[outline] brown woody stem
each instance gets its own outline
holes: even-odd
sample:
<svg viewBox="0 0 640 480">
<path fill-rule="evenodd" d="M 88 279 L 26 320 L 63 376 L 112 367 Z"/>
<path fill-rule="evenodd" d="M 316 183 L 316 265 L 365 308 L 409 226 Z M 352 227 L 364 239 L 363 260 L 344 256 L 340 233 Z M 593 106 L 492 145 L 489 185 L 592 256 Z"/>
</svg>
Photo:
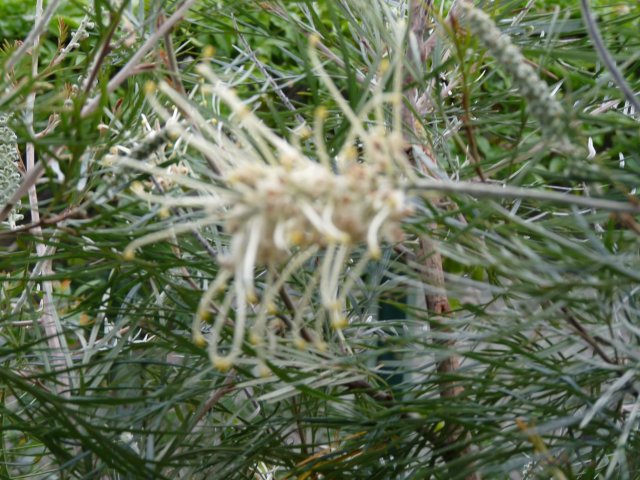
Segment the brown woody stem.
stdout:
<svg viewBox="0 0 640 480">
<path fill-rule="evenodd" d="M 447 297 L 442 259 L 435 240 L 425 234 L 419 238 L 420 251 L 418 260 L 425 263 L 421 270 L 423 283 L 431 287 L 425 296 L 428 312 L 442 319 L 452 311 Z M 448 465 L 466 456 L 471 452 L 470 436 L 460 425 L 448 425 L 437 446 L 446 452 L 441 455 Z M 410 0 L 410 33 L 416 40 L 422 57 L 426 57 L 430 51 L 427 38 L 429 13 L 431 6 L 431 0 Z M 451 337 L 442 343 L 445 351 L 444 357 L 437 361 L 437 373 L 445 378 L 458 371 L 460 364 L 460 356 L 454 352 L 456 340 Z M 413 103 L 410 108 L 405 104 L 402 117 L 406 125 L 410 127 L 405 137 L 409 145 L 420 137 L 411 111 L 419 112 L 414 100 L 417 92 L 413 91 L 409 101 Z M 440 384 L 440 396 L 444 399 L 456 398 L 463 394 L 465 388 L 448 379 Z M 434 323 L 432 329 L 439 333 L 446 333 L 451 330 L 446 321 Z M 465 480 L 480 480 L 480 475 L 473 471 L 465 476 Z M 429 154 L 427 145 L 422 145 L 424 152 Z M 412 79 L 406 79 L 405 86 Z M 407 54 L 407 62 L 412 60 Z M 415 162 L 420 168 L 422 163 Z M 424 63 L 427 58 L 421 58 Z M 422 174 L 429 174 L 424 170 Z"/>
</svg>

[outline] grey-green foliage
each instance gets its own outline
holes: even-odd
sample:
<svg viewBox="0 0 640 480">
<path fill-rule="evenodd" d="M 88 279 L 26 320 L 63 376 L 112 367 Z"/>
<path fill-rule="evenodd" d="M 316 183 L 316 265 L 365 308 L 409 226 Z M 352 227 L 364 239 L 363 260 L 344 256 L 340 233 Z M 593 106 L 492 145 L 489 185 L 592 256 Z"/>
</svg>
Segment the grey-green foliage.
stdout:
<svg viewBox="0 0 640 480">
<path fill-rule="evenodd" d="M 20 160 L 17 143 L 17 137 L 14 131 L 8 125 L 9 119 L 9 115 L 0 114 L 0 208 L 8 202 L 20 183 L 21 175 L 18 165 Z M 18 202 L 12 210 L 7 219 L 10 228 L 15 228 L 17 222 L 24 217 L 18 213 L 20 209 L 20 202 Z"/>
<path fill-rule="evenodd" d="M 145 80 L 168 80 L 165 45 L 143 57 L 158 70 L 141 69 L 107 99 L 96 114 L 79 119 L 82 97 L 70 99 L 78 109 L 62 109 L 64 85 L 86 77 L 119 12 L 105 13 L 109 1 L 95 1 L 95 32 L 51 74 L 17 84 L 17 103 L 34 89 L 38 132 L 58 105 L 61 123 L 35 141 L 39 154 L 59 151 L 65 182 L 51 174 L 36 185 L 43 219 L 42 239 L 18 236 L 13 249 L 0 252 L 0 478 L 173 479 L 463 479 L 474 468 L 486 479 L 638 479 L 639 347 L 640 240 L 636 216 L 544 200 L 547 191 L 627 202 L 640 182 L 638 125 L 592 49 L 575 5 L 564 1 L 557 15 L 540 8 L 541 2 L 496 1 L 482 3 L 495 26 L 545 71 L 540 81 L 563 83 L 556 99 L 571 116 L 570 141 L 586 151 L 552 151 L 544 141 L 537 114 L 501 55 L 491 55 L 434 14 L 434 48 L 406 86 L 427 92 L 422 125 L 429 141 L 413 152 L 435 179 L 462 180 L 482 189 L 466 153 L 470 140 L 478 142 L 479 162 L 494 192 L 504 185 L 537 191 L 537 198 L 479 197 L 475 192 L 423 195 L 403 228 L 407 240 L 385 251 L 357 278 L 348 298 L 349 324 L 341 337 L 320 317 L 328 337 L 325 355 L 277 343 L 266 372 L 254 371 L 250 362 L 242 362 L 230 373 L 214 371 L 205 349 L 191 342 L 191 328 L 200 297 L 220 271 L 216 253 L 229 248 L 229 235 L 215 225 L 142 246 L 128 262 L 121 254 L 133 240 L 154 232 L 170 232 L 203 214 L 186 204 L 168 213 L 131 192 L 133 181 L 168 201 L 200 202 L 199 193 L 190 187 L 155 184 L 146 172 L 121 169 L 105 160 L 114 144 L 165 171 L 179 165 L 214 189 L 220 185 L 206 158 L 182 138 L 136 143 L 165 122 L 141 98 Z M 385 11 L 403 13 L 404 1 L 332 0 L 313 2 L 201 0 L 172 34 L 180 77 L 192 102 L 209 122 L 194 137 L 210 128 L 225 130 L 230 111 L 206 90 L 193 71 L 205 39 L 225 40 L 212 62 L 217 74 L 233 84 L 240 99 L 283 137 L 290 139 L 299 115 L 312 127 L 317 106 L 328 114 L 319 132 L 331 157 L 343 146 L 349 122 L 309 61 L 307 38 L 317 32 L 325 47 L 319 55 L 341 94 L 356 112 L 367 106 L 377 73 L 391 56 Z M 639 90 L 637 55 L 640 7 L 627 7 L 628 11 L 601 10 L 598 25 L 635 92 Z M 171 13 L 177 1 L 125 2 L 123 16 L 135 25 L 138 45 Z M 446 293 L 428 282 L 416 243 L 418 234 L 436 239 L 444 262 Z M 322 303 L 313 282 L 323 255 L 316 255 L 284 285 L 295 309 L 306 291 L 315 306 Z M 135 47 L 108 49 L 91 96 L 107 91 L 105 83 L 134 55 Z M 453 312 L 437 316 L 406 292 L 445 293 Z M 276 336 L 294 316 L 284 299 L 276 298 L 268 326 Z M 460 370 L 438 371 L 437 362 L 453 350 L 463 359 Z M 64 353 L 44 327 L 57 324 L 68 342 Z M 272 273 L 257 268 L 256 293 L 262 295 Z M 278 43 L 278 64 L 260 48 L 265 39 Z M 446 398 L 440 392 L 449 381 L 465 389 L 459 396 Z M 45 316 L 44 287 L 50 287 L 55 315 Z M 30 78 L 30 57 L 16 66 L 18 78 Z M 233 310 L 219 344 L 232 343 Z M 300 140 L 310 158 L 318 154 L 313 137 Z M 461 128 L 464 91 L 468 96 L 468 129 Z M 36 258 L 36 241 L 46 243 L 45 258 Z M 256 350 L 245 341 L 242 358 L 252 358 Z M 357 247 L 351 260 L 355 265 L 365 249 Z M 451 57 L 457 42 L 464 59 Z M 590 140 L 595 153 L 586 159 Z M 174 104 L 161 96 L 165 109 Z"/>
</svg>

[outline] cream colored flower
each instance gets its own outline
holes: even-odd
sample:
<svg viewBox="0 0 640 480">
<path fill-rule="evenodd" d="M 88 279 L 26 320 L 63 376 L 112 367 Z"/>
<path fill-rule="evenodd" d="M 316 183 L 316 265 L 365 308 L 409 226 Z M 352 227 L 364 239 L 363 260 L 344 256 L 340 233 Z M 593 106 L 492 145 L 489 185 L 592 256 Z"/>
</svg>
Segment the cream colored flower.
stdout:
<svg viewBox="0 0 640 480">
<path fill-rule="evenodd" d="M 319 75 L 353 126 L 345 144 L 332 163 L 316 125 L 314 138 L 319 158 L 310 158 L 304 154 L 295 135 L 291 140 L 280 137 L 260 121 L 234 91 L 217 77 L 207 64 L 197 67 L 205 81 L 202 91 L 225 103 L 232 111 L 232 121 L 214 128 L 213 122 L 203 117 L 194 106 L 166 84 L 159 84 L 159 90 L 189 116 L 178 123 L 151 93 L 149 99 L 166 122 L 169 135 L 218 160 L 215 185 L 191 178 L 186 172 L 168 171 L 122 156 L 115 159 L 125 166 L 133 167 L 192 191 L 188 196 L 157 196 L 138 188 L 136 193 L 147 201 L 169 207 L 186 207 L 203 211 L 201 219 L 177 224 L 170 230 L 157 232 L 138 239 L 130 244 L 124 255 L 130 258 L 136 248 L 197 228 L 213 224 L 220 225 L 230 237 L 229 250 L 219 256 L 219 274 L 202 296 L 193 326 L 194 341 L 201 345 L 207 344 L 212 362 L 220 370 L 231 368 L 240 355 L 246 336 L 261 357 L 274 343 L 273 334 L 268 327 L 280 289 L 299 270 L 311 261 L 320 261 L 317 274 L 297 302 L 292 339 L 295 345 L 307 345 L 300 336 L 301 327 L 312 320 L 316 346 L 327 349 L 322 337 L 322 318 L 326 317 L 335 329 L 346 327 L 346 297 L 368 262 L 381 255 L 381 242 L 395 243 L 403 240 L 402 223 L 413 211 L 403 189 L 406 177 L 412 175 L 401 132 L 399 92 L 388 94 L 378 90 L 358 114 L 352 111 L 326 73 L 312 48 L 311 57 Z M 234 334 L 226 356 L 220 353 L 223 328 L 228 322 L 232 310 Z M 347 268 L 347 261 L 362 244 L 367 251 L 354 266 Z M 312 291 L 318 287 L 324 315 L 312 309 Z M 382 112 L 384 103 L 392 106 L 394 120 L 390 128 Z M 260 291 L 254 284 L 258 269 L 268 273 Z M 210 317 L 213 312 L 213 328 L 206 334 L 202 334 L 202 322 Z M 357 140 L 363 146 L 363 157 L 359 160 L 352 149 Z M 320 111 L 316 116 L 316 123 L 322 122 L 326 113 Z M 302 125 L 298 130 L 310 135 L 310 130 Z M 398 60 L 395 75 L 400 75 Z"/>
</svg>

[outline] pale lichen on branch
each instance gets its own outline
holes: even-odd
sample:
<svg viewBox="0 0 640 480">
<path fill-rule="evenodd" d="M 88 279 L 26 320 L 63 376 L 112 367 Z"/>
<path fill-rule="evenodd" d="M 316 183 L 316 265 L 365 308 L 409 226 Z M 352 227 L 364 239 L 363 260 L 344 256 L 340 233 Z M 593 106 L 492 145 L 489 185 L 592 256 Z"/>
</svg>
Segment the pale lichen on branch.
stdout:
<svg viewBox="0 0 640 480">
<path fill-rule="evenodd" d="M 20 161 L 17 143 L 17 137 L 15 132 L 8 126 L 9 116 L 4 114 L 0 114 L 0 206 L 3 206 L 10 201 L 13 194 L 20 184 L 22 176 L 18 167 Z M 7 218 L 7 222 L 11 230 L 16 228 L 16 222 L 20 221 L 23 217 L 19 212 L 21 207 L 18 201 L 12 208 Z"/>
</svg>

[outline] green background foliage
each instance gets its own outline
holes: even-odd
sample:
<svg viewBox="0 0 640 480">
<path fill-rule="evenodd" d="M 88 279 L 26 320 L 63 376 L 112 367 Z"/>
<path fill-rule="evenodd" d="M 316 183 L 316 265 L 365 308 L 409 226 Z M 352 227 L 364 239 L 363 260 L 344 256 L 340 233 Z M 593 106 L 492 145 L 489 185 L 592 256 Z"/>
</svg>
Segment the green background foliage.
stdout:
<svg viewBox="0 0 640 480">
<path fill-rule="evenodd" d="M 31 76 L 31 54 L 3 74 L 0 110 L 14 113 L 12 123 L 23 158 L 27 142 L 35 142 L 38 160 L 54 158 L 62 177 L 50 162 L 36 188 L 43 232 L 0 230 L 0 478 L 353 478 L 370 479 L 467 478 L 475 469 L 486 478 L 638 478 L 638 338 L 638 216 L 530 199 L 455 193 L 439 201 L 416 193 L 416 215 L 404 226 L 412 261 L 388 245 L 381 260 L 370 264 L 348 300 L 351 324 L 344 332 L 352 354 L 328 327 L 328 355 L 283 345 L 269 364 L 272 376 L 260 378 L 249 361 L 224 374 L 213 369 L 205 351 L 191 342 L 191 325 L 202 291 L 218 272 L 218 262 L 203 245 L 216 250 L 229 245 L 228 235 L 214 228 L 143 247 L 133 261 L 125 262 L 121 254 L 131 240 L 198 216 L 190 210 L 164 217 L 159 207 L 140 200 L 129 189 L 134 180 L 150 183 L 150 176 L 104 163 L 105 156 L 116 146 L 136 150 L 161 120 L 142 95 L 146 81 L 171 80 L 168 47 L 161 40 L 140 62 L 146 64 L 108 95 L 107 85 L 178 2 L 124 2 L 120 11 L 103 1 L 66 3 L 58 11 L 41 49 L 39 74 Z M 492 183 L 634 203 L 640 174 L 638 112 L 632 112 L 591 43 L 577 2 L 500 2 L 481 4 L 536 68 L 567 112 L 566 136 L 576 149 L 566 152 L 546 142 L 506 70 L 489 55 L 481 42 L 446 19 L 449 2 L 436 2 L 432 14 L 435 49 L 422 65 L 406 60 L 415 87 L 429 92 L 431 107 L 418 121 L 425 131 L 420 141 L 433 156 L 432 173 L 458 181 L 475 181 L 478 167 Z M 288 139 L 301 118 L 311 126 L 318 106 L 329 111 L 322 133 L 331 155 L 343 146 L 350 125 L 312 67 L 308 53 L 309 35 L 319 35 L 328 52 L 322 59 L 344 97 L 357 112 L 370 97 L 373 80 L 392 43 L 381 4 L 393 7 L 403 2 L 312 2 L 236 2 L 201 0 L 170 35 L 182 83 L 203 115 L 224 122 L 230 111 L 203 95 L 194 68 L 210 44 L 216 49 L 211 65 L 275 132 Z M 639 6 L 593 2 L 601 35 L 633 91 L 640 90 L 638 43 Z M 426 308 L 423 297 L 435 288 L 424 279 L 415 239 L 425 234 L 438 241 L 445 269 L 446 294 L 453 311 L 442 318 Z M 182 161 L 201 179 L 216 182 L 203 155 L 175 140 L 162 145 L 147 157 L 164 168 Z M 0 2 L 0 30 L 7 41 L 23 38 L 33 21 L 33 2 Z M 67 343 L 61 359 L 42 326 L 43 283 L 51 281 L 57 325 Z M 50 63 L 65 45 L 57 18 L 75 30 L 85 14 L 96 26 L 59 65 Z M 315 265 L 309 264 L 286 286 L 295 298 L 309 282 Z M 456 372 L 438 372 L 437 363 L 453 349 L 464 361 Z M 91 89 L 81 89 L 106 41 L 117 47 L 106 52 Z M 440 396 L 441 387 L 453 381 L 465 390 L 453 399 Z M 41 275 L 43 260 L 35 251 L 42 241 L 53 270 Z M 35 94 L 33 132 L 25 116 L 29 94 Z M 102 94 L 98 110 L 85 116 L 82 111 L 91 99 Z M 481 156 L 476 166 L 466 155 L 474 141 Z M 45 135 L 37 136 L 51 120 L 57 114 L 60 123 Z M 10 46 L 0 56 L 2 66 L 16 49 Z M 316 145 L 311 141 L 302 146 L 315 159 Z M 288 317 L 287 305 L 278 302 L 279 316 Z M 167 196 L 194 194 L 174 187 Z M 23 226 L 33 221 L 27 205 Z M 597 154 L 587 159 L 590 139 Z M 451 431 L 465 432 L 452 442 Z"/>
</svg>

